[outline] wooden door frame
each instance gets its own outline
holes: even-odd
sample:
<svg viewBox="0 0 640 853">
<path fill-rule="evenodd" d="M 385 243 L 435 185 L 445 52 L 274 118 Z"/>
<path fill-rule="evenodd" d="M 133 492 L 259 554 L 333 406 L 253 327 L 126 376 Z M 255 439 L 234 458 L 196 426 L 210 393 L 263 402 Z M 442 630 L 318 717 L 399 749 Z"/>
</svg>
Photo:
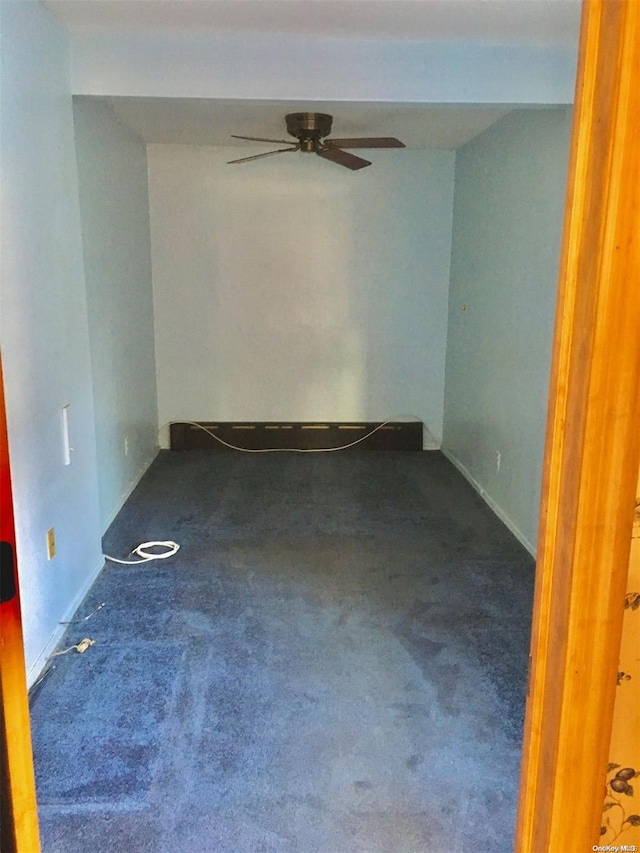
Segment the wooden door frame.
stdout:
<svg viewBox="0 0 640 853">
<path fill-rule="evenodd" d="M 35 785 L 26 679 L 19 587 L 15 551 L 15 535 L 1 355 L 0 358 L 0 539 L 2 543 L 2 595 L 0 600 L 0 849 L 6 853 L 36 853 L 40 850 Z"/>
<path fill-rule="evenodd" d="M 550 391 L 532 633 L 529 692 L 524 735 L 516 850 L 520 853 L 583 853 L 599 842 L 612 721 L 640 449 L 639 391 L 640 367 L 640 135 L 640 0 L 584 0 Z"/>
</svg>

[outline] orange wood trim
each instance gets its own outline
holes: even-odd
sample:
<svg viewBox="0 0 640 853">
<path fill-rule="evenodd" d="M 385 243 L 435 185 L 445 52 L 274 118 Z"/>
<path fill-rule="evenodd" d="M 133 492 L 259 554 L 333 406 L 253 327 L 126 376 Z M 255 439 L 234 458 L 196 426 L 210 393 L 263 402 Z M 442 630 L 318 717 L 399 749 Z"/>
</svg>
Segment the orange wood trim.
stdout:
<svg viewBox="0 0 640 853">
<path fill-rule="evenodd" d="M 27 693 L 19 592 L 10 600 L 0 603 L 0 757 L 3 765 L 0 769 L 2 808 L 2 849 L 10 853 L 37 853 L 40 849 L 29 712 Z M 0 362 L 0 539 L 11 544 L 15 552 L 15 536 L 12 504 L 2 367 Z"/>
<path fill-rule="evenodd" d="M 560 274 L 545 456 L 532 639 L 530 690 L 525 725 L 516 844 L 517 853 L 582 853 L 598 843 L 612 718 L 640 444 L 640 239 L 640 3 L 635 0 L 584 0 L 576 99 Z"/>
</svg>

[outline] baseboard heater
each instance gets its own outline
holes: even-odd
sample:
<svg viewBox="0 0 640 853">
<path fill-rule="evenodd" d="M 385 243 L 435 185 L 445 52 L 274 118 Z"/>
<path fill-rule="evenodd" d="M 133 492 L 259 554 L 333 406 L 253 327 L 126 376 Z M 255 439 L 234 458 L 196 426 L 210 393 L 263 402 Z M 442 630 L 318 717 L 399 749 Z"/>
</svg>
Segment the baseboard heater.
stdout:
<svg viewBox="0 0 640 853">
<path fill-rule="evenodd" d="M 207 449 L 225 451 L 231 450 L 213 437 L 212 433 L 226 443 L 240 448 L 252 450 L 289 448 L 308 450 L 352 446 L 347 449 L 356 451 L 373 450 L 423 450 L 423 423 L 416 422 L 390 422 L 373 432 L 381 422 L 316 423 L 312 422 L 222 422 L 172 423 L 170 427 L 170 448 L 177 451 Z"/>
</svg>

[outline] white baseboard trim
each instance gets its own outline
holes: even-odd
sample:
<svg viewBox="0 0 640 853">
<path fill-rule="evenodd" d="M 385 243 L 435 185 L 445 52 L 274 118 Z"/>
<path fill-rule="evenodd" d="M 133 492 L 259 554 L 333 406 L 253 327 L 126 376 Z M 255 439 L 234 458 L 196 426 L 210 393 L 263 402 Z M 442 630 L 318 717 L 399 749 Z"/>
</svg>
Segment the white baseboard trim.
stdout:
<svg viewBox="0 0 640 853">
<path fill-rule="evenodd" d="M 156 458 L 161 448 L 156 446 L 153 454 L 149 460 L 145 463 L 142 466 L 134 476 L 124 493 L 118 500 L 115 506 L 109 514 L 103 527 L 102 534 L 104 535 L 110 526 L 149 468 Z"/>
<path fill-rule="evenodd" d="M 66 631 L 67 626 L 59 623 L 42 650 L 27 672 L 27 685 L 29 690 L 43 671 L 50 656 Z M 104 566 L 104 560 L 102 559 L 94 567 L 85 580 L 68 606 L 59 622 L 69 621 L 83 600 Z M 140 468 L 108 517 L 103 533 L 107 530 L 153 462 L 154 462 L 161 448 L 157 447 L 150 459 Z"/>
<path fill-rule="evenodd" d="M 88 575 L 67 608 L 51 636 L 38 656 L 27 672 L 27 688 L 30 689 L 43 671 L 49 658 L 67 629 L 66 625 L 60 623 L 71 620 L 75 612 L 82 602 L 104 566 L 104 559 L 101 558 Z"/>
<path fill-rule="evenodd" d="M 535 560 L 536 556 L 536 548 L 519 529 L 504 511 L 485 490 L 481 485 L 471 474 L 461 461 L 450 451 L 444 448 L 440 448 L 443 454 L 458 470 L 472 486 L 495 514 L 532 556 Z"/>
</svg>

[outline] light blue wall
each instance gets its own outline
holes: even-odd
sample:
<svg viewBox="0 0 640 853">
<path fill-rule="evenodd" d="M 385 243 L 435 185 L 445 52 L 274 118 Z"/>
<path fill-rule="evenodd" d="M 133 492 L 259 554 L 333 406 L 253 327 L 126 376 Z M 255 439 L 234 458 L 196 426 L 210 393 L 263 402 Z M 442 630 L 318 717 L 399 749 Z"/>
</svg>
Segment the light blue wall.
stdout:
<svg viewBox="0 0 640 853">
<path fill-rule="evenodd" d="M 454 157 L 450 151 L 365 151 L 373 166 L 354 173 L 312 155 L 300 152 L 233 167 L 226 162 L 254 149 L 151 144 L 148 148 L 160 426 L 171 420 L 383 420 L 405 415 L 418 416 L 439 446 L 442 430 Z"/>
<path fill-rule="evenodd" d="M 443 449 L 529 549 L 535 551 L 552 337 L 570 130 L 570 110 L 562 109 L 514 111 L 457 152 L 446 372 Z"/>
<path fill-rule="evenodd" d="M 59 621 L 68 619 L 102 566 L 92 385 L 69 73 L 69 48 L 65 32 L 37 1 L 2 2 L 2 96 L 1 141 L 2 145 L 1 314 L 0 337 L 4 366 L 26 660 L 31 681 L 62 632 Z M 64 465 L 62 407 L 69 404 L 72 464 Z M 56 532 L 57 556 L 51 561 L 46 560 L 46 531 L 53 526 Z"/>
<path fill-rule="evenodd" d="M 157 406 L 146 153 L 145 144 L 118 120 L 110 108 L 101 102 L 82 98 L 74 100 L 74 115 L 94 396 L 101 518 L 102 530 L 106 529 L 156 454 L 157 446 Z"/>
</svg>

